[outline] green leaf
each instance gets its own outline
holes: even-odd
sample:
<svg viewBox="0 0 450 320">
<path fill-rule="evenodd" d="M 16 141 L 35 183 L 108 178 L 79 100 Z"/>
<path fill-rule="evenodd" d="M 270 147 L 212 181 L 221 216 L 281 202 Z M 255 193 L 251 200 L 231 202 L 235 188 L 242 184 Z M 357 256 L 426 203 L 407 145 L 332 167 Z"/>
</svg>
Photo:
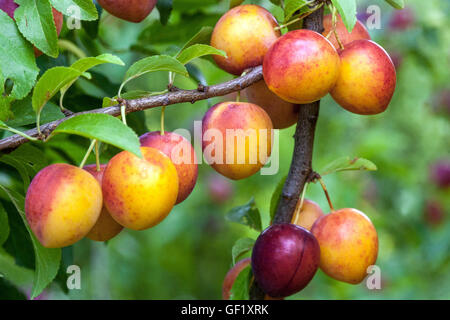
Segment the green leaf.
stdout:
<svg viewBox="0 0 450 320">
<path fill-rule="evenodd" d="M 24 190 L 28 190 L 27 189 L 30 183 L 30 178 L 28 174 L 28 172 L 26 168 L 22 162 L 14 158 L 13 156 L 9 155 L 5 155 L 0 158 L 0 162 L 4 163 L 16 169 L 19 173 L 23 182 L 24 186 Z"/>
<path fill-rule="evenodd" d="M 62 88 L 71 82 L 82 74 L 79 70 L 69 67 L 62 67 L 60 66 L 49 69 L 41 76 L 36 85 L 33 91 L 32 100 L 32 106 L 34 111 L 39 115 L 42 109 L 49 100 Z"/>
<path fill-rule="evenodd" d="M 4 242 L 8 239 L 10 230 L 9 226 L 8 217 L 7 213 L 0 201 L 0 247 L 2 246 Z"/>
<path fill-rule="evenodd" d="M 188 73 L 184 65 L 174 58 L 166 55 L 157 55 L 144 58 L 136 62 L 130 67 L 126 73 L 125 78 L 121 86 L 121 88 L 129 81 L 150 72 L 161 71 L 167 71 L 180 74 L 189 77 Z"/>
<path fill-rule="evenodd" d="M 52 13 L 52 8 L 48 0 L 39 1 L 21 0 L 16 0 L 15 2 L 20 5 L 14 12 L 14 16 L 18 27 L 23 36 L 33 44 L 40 50 L 46 54 L 54 58 L 58 56 L 58 49 L 57 40 L 58 36 Z"/>
<path fill-rule="evenodd" d="M 33 270 L 17 265 L 13 256 L 8 253 L 2 248 L 0 248 L 0 272 L 1 278 L 4 278 L 15 285 L 22 286 L 29 285 L 33 283 L 34 274 Z"/>
<path fill-rule="evenodd" d="M 8 189 L 1 185 L 0 187 L 9 197 L 19 213 L 31 237 L 35 254 L 35 263 L 36 267 L 34 275 L 33 286 L 31 297 L 33 299 L 40 294 L 55 277 L 58 271 L 61 257 L 61 249 L 51 249 L 43 247 L 39 242 L 29 227 L 25 216 L 24 207 L 25 200 L 23 196 L 12 190 Z"/>
<path fill-rule="evenodd" d="M 26 96 L 32 89 L 39 70 L 36 64 L 34 53 L 31 44 L 23 38 L 14 21 L 4 12 L 0 9 L 0 69 L 2 74 L 0 86 L 3 87 L 6 79 L 10 79 L 13 81 L 14 85 L 10 96 L 16 99 L 20 99 Z"/>
<path fill-rule="evenodd" d="M 172 0 L 158 0 L 156 6 L 160 15 L 160 21 L 162 25 L 166 25 L 170 17 L 170 15 L 172 11 Z"/>
<path fill-rule="evenodd" d="M 77 19 L 90 21 L 98 19 L 98 13 L 93 1 L 81 0 L 50 0 L 53 7 L 64 15 L 69 16 L 76 16 L 79 12 L 79 17 L 77 16 Z"/>
<path fill-rule="evenodd" d="M 247 237 L 246 238 L 242 238 L 237 240 L 233 246 L 232 249 L 232 256 L 233 266 L 236 262 L 236 259 L 240 257 L 242 255 L 252 250 L 253 246 L 254 246 L 255 240 Z"/>
<path fill-rule="evenodd" d="M 378 169 L 375 164 L 369 160 L 362 158 L 357 158 L 343 157 L 335 160 L 330 163 L 324 167 L 321 171 L 321 176 L 341 171 L 360 170 L 374 171 Z"/>
<path fill-rule="evenodd" d="M 12 284 L 9 282 L 5 280 L 0 276 L 0 300 L 27 300 L 27 298 L 25 294 Z"/>
<path fill-rule="evenodd" d="M 88 75 L 87 77 L 85 72 L 89 69 L 101 64 L 109 63 L 124 66 L 124 62 L 118 57 L 110 54 L 102 54 L 96 57 L 90 57 L 82 58 L 78 60 L 71 65 L 71 68 L 75 69 L 81 72 L 83 76 L 87 78 L 87 79 L 91 79 L 91 75 L 87 73 Z M 70 87 L 78 78 L 77 77 L 60 89 L 63 97 L 67 91 Z"/>
<path fill-rule="evenodd" d="M 96 113 L 98 114 L 84 114 L 69 118 L 60 124 L 54 131 L 54 133 L 66 133 L 79 135 L 91 139 L 96 139 L 132 153 L 139 157 L 142 157 L 140 149 L 140 145 L 138 137 L 133 130 L 118 119 L 110 115 Z"/>
<path fill-rule="evenodd" d="M 0 120 L 2 121 L 6 121 L 13 117 L 14 115 L 11 110 L 11 105 L 14 100 L 14 98 L 7 96 L 0 95 Z"/>
<path fill-rule="evenodd" d="M 229 7 L 230 9 L 237 6 L 241 5 L 245 0 L 230 0 L 230 3 Z"/>
<path fill-rule="evenodd" d="M 403 9 L 405 5 L 404 2 L 404 0 L 385 0 L 387 3 L 396 9 Z"/>
<path fill-rule="evenodd" d="M 12 104 L 13 116 L 11 120 L 6 121 L 6 124 L 11 127 L 18 127 L 27 125 L 32 124 L 36 122 L 36 114 L 32 107 L 31 98 L 31 94 L 24 99 L 16 101 Z M 53 121 L 64 118 L 65 116 L 57 105 L 51 102 L 48 102 L 45 109 L 42 110 L 41 117 L 41 124 Z"/>
<path fill-rule="evenodd" d="M 195 35 L 186 42 L 180 50 L 177 56 L 185 49 L 195 44 L 209 44 L 213 30 L 213 28 L 209 26 L 205 26 L 200 29 Z"/>
<path fill-rule="evenodd" d="M 252 276 L 252 271 L 250 266 L 246 266 L 239 274 L 236 278 L 234 283 L 230 291 L 230 300 L 249 300 L 250 280 L 251 282 Z"/>
<path fill-rule="evenodd" d="M 82 58 L 78 60 L 71 65 L 71 67 L 80 71 L 80 72 L 84 72 L 95 66 L 102 64 L 109 63 L 123 66 L 125 65 L 123 61 L 118 57 L 114 55 L 106 53 L 95 57 L 90 57 Z"/>
<path fill-rule="evenodd" d="M 356 15 L 357 11 L 356 10 L 356 0 L 331 0 L 334 6 L 335 6 L 339 13 L 342 19 L 344 24 L 349 32 L 351 32 L 356 23 L 357 20 Z"/>
<path fill-rule="evenodd" d="M 257 208 L 253 197 L 252 197 L 249 202 L 244 205 L 234 208 L 227 213 L 226 218 L 230 221 L 242 224 L 254 229 L 257 231 L 262 231 L 261 218 L 259 209 Z"/>
<path fill-rule="evenodd" d="M 308 2 L 309 1 L 303 0 L 286 0 L 284 6 L 285 19 L 283 20 L 287 23 L 292 16 L 296 13 L 296 11 L 300 10 L 299 14 L 300 13 L 301 13 L 309 11 L 309 7 L 307 6 Z"/>
<path fill-rule="evenodd" d="M 176 58 L 179 61 L 184 65 L 197 58 L 202 56 L 209 55 L 218 55 L 226 57 L 226 53 L 211 46 L 203 44 L 195 44 L 185 49 L 178 54 Z"/>
<path fill-rule="evenodd" d="M 287 176 L 284 176 L 278 183 L 272 195 L 270 205 L 270 221 L 273 221 L 278 205 L 282 192 Z"/>
<path fill-rule="evenodd" d="M 0 161 L 13 167 L 18 171 L 23 181 L 25 190 L 27 189 L 30 182 L 30 177 L 34 177 L 41 169 L 48 165 L 45 155 L 42 151 L 33 146 L 29 144 L 24 144 L 9 154 L 3 155 L 0 159 Z"/>
</svg>

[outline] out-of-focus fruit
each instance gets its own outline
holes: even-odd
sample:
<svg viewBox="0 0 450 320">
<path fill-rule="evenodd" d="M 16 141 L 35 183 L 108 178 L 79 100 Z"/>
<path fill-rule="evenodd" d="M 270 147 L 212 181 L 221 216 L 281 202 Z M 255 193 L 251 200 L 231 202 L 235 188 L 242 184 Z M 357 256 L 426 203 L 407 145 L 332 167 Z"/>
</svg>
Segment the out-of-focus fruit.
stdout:
<svg viewBox="0 0 450 320">
<path fill-rule="evenodd" d="M 298 202 L 291 222 L 304 228 L 310 231 L 312 226 L 316 220 L 324 215 L 323 211 L 318 204 L 311 200 L 304 199 L 302 207 L 300 209 L 300 199 Z"/>
<path fill-rule="evenodd" d="M 89 232 L 86 237 L 92 240 L 97 241 L 106 241 L 111 239 L 122 231 L 123 227 L 113 219 L 108 211 L 105 206 L 103 206 L 100 215 L 97 220 L 93 228 Z M 103 175 L 106 165 L 104 164 L 100 165 L 100 169 L 101 170 L 97 171 L 97 167 L 94 163 L 93 165 L 88 165 L 82 168 L 88 172 L 99 182 L 100 186 L 102 185 L 102 181 Z"/>
<path fill-rule="evenodd" d="M 271 119 L 274 127 L 274 129 L 283 129 L 291 126 L 298 122 L 298 110 L 299 106 L 297 105 L 283 100 L 271 91 L 268 88 L 263 79 L 262 80 L 254 84 L 244 90 L 247 98 L 248 102 L 256 104 L 265 110 Z"/>
<path fill-rule="evenodd" d="M 228 272 L 225 277 L 223 283 L 222 290 L 222 294 L 223 300 L 228 300 L 230 297 L 232 287 L 237 277 L 243 269 L 249 265 L 251 261 L 251 259 L 249 258 L 245 258 L 236 263 Z"/>
</svg>

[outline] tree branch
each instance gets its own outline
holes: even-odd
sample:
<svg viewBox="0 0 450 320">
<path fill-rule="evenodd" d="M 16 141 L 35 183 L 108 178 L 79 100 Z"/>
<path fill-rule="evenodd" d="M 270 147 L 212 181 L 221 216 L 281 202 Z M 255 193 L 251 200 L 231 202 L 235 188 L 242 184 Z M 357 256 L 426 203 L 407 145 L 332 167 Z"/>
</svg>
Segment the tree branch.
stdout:
<svg viewBox="0 0 450 320">
<path fill-rule="evenodd" d="M 262 66 L 257 66 L 243 76 L 220 84 L 209 86 L 199 85 L 198 90 L 178 90 L 164 94 L 137 99 L 124 101 L 126 106 L 126 114 L 144 110 L 151 108 L 186 102 L 194 102 L 218 96 L 222 96 L 233 92 L 241 90 L 257 82 L 262 79 Z M 70 118 L 81 114 L 96 113 L 102 113 L 114 116 L 120 115 L 120 105 L 116 105 L 111 107 L 95 109 L 77 113 L 70 114 L 64 118 L 42 125 L 41 128 L 42 135 L 40 137 L 36 128 L 24 132 L 29 136 L 38 138 L 42 140 L 49 136 L 54 129 L 62 122 Z M 30 140 L 18 135 L 14 135 L 0 140 L 0 151 L 5 152 L 9 152 Z"/>
<path fill-rule="evenodd" d="M 283 188 L 280 200 L 274 217 L 273 224 L 290 223 L 301 193 L 312 171 L 312 160 L 315 129 L 318 117 L 320 105 L 320 100 L 312 103 L 299 106 L 299 116 L 294 137 L 295 142 L 293 156 L 289 172 Z M 304 18 L 303 28 L 323 33 L 323 7 Z M 255 300 L 262 300 L 265 296 L 264 292 L 260 289 L 254 280 L 250 291 L 250 299 Z"/>
</svg>

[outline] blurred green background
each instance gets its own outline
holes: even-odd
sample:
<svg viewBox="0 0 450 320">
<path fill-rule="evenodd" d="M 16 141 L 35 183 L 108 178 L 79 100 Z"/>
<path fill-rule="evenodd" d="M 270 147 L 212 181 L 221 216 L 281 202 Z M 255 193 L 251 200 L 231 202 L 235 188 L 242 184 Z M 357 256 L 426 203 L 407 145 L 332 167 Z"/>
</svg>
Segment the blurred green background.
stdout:
<svg viewBox="0 0 450 320">
<path fill-rule="evenodd" d="M 377 265 L 381 268 L 382 290 L 368 290 L 364 283 L 352 285 L 335 281 L 319 271 L 307 288 L 288 299 L 450 299 L 450 225 L 448 216 L 450 205 L 449 188 L 438 185 L 433 177 L 433 166 L 438 162 L 450 163 L 450 63 L 450 2 L 445 0 L 407 0 L 405 9 L 397 12 L 382 1 L 358 1 L 358 16 L 363 23 L 367 17 L 366 10 L 371 4 L 381 8 L 381 29 L 369 30 L 371 37 L 390 53 L 397 67 L 397 89 L 387 112 L 374 116 L 359 116 L 343 110 L 328 96 L 322 100 L 315 142 L 313 166 L 318 171 L 332 160 L 344 156 L 368 158 L 379 167 L 376 172 L 344 172 L 324 177 L 335 208 L 353 207 L 365 212 L 372 220 L 377 229 L 380 243 Z M 257 174 L 246 180 L 233 181 L 220 177 L 206 164 L 201 165 L 197 185 L 190 197 L 175 208 L 165 220 L 155 228 L 139 232 L 127 230 L 105 244 L 85 239 L 63 252 L 64 261 L 81 266 L 82 289 L 65 292 L 54 282 L 40 297 L 47 299 L 220 299 L 223 278 L 231 265 L 231 248 L 236 240 L 246 236 L 256 238 L 257 234 L 245 227 L 225 220 L 226 212 L 236 206 L 244 204 L 253 196 L 263 216 L 263 225 L 268 226 L 270 199 L 280 179 L 287 174 L 291 159 L 295 126 L 280 132 L 280 170 L 276 176 L 262 176 Z M 90 57 L 106 51 L 119 55 L 128 65 L 149 54 L 172 53 L 203 26 L 213 26 L 228 7 L 228 1 L 204 0 L 175 0 L 168 26 L 161 26 L 157 9 L 141 24 L 127 23 L 103 12 L 96 38 L 96 23 L 83 23 L 83 28 L 75 31 L 63 30 L 62 37 L 73 41 Z M 66 96 L 65 105 L 74 111 L 100 107 L 104 96 L 114 96 L 127 68 L 108 65 L 93 69 L 93 81 L 79 80 Z M 89 144 L 88 139 L 60 134 L 44 146 L 36 145 L 49 163 L 64 162 L 79 164 Z M 192 129 L 193 120 L 200 120 L 207 109 L 223 97 L 189 104 L 169 106 L 166 111 L 166 131 L 181 128 Z M 197 88 L 197 79 L 211 85 L 233 78 L 216 67 L 211 59 L 197 59 L 188 67 L 195 79 L 177 77 L 175 85 L 182 88 Z M 160 108 L 131 115 L 128 121 L 138 134 L 159 129 Z M 167 84 L 167 73 L 161 72 L 140 78 L 127 86 L 128 90 L 138 89 L 154 91 L 163 90 Z M 37 59 L 41 70 L 58 65 L 69 65 L 75 58 L 65 51 L 56 60 L 44 56 Z M 1 165 L 0 181 L 3 185 L 18 189 L 22 187 L 20 177 L 5 165 Z M 312 184 L 307 189 L 306 197 L 315 201 L 327 212 L 329 208 L 320 186 Z M 280 18 L 281 13 L 268 1 L 245 1 L 262 5 Z M 107 146 L 102 154 L 104 162 L 118 150 Z"/>
</svg>

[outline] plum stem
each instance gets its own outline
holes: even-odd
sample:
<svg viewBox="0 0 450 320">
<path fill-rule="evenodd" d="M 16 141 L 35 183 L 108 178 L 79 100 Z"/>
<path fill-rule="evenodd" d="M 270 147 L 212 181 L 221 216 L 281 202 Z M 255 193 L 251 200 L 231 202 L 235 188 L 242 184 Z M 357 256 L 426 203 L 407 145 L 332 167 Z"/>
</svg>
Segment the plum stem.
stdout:
<svg viewBox="0 0 450 320">
<path fill-rule="evenodd" d="M 96 139 L 93 139 L 86 153 L 79 166 L 81 169 L 85 166 L 87 160 L 95 145 L 97 141 Z"/>
<path fill-rule="evenodd" d="M 336 29 L 337 27 L 337 10 L 335 6 L 331 4 L 329 4 L 329 8 L 332 14 L 332 29 L 329 34 L 333 33 L 338 43 L 340 49 L 343 50 L 344 48 L 344 46 L 339 37 Z M 328 37 L 330 35 L 327 35 L 327 39 Z"/>
<path fill-rule="evenodd" d="M 161 109 L 161 126 L 160 135 L 164 135 L 165 133 L 165 108 L 167 107 L 163 106 Z"/>
<path fill-rule="evenodd" d="M 319 4 L 312 8 L 311 10 L 288 22 L 278 26 L 273 29 L 275 30 L 280 30 L 301 20 L 305 18 L 319 9 L 323 6 L 323 3 L 319 3 Z M 299 9 L 314 2 L 315 1 L 311 1 L 306 3 L 302 6 Z"/>
<path fill-rule="evenodd" d="M 99 148 L 99 144 L 98 140 L 95 140 L 95 148 L 96 164 L 96 170 L 98 171 L 102 170 L 100 168 L 100 157 Z"/>
<path fill-rule="evenodd" d="M 327 189 L 325 183 L 324 183 L 322 178 L 319 178 L 318 180 L 321 185 L 322 188 L 324 192 L 328 202 L 331 212 L 334 212 L 335 210 L 333 206 Z"/>
</svg>

